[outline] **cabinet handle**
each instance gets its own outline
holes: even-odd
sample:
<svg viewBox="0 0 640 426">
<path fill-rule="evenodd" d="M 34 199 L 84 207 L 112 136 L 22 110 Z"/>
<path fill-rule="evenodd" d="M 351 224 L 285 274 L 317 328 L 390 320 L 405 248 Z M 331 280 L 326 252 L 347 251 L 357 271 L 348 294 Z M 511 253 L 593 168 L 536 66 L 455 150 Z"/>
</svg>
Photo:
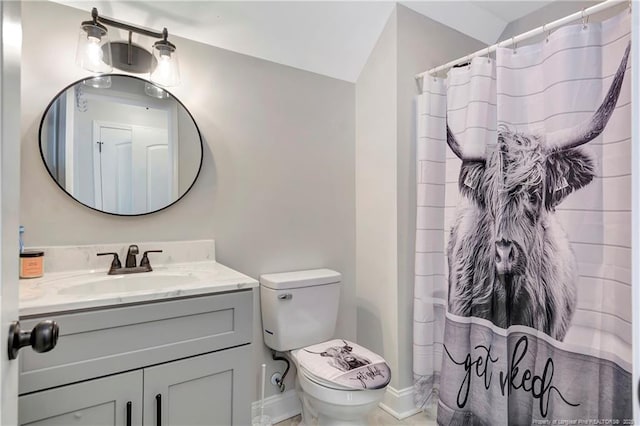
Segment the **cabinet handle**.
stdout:
<svg viewBox="0 0 640 426">
<path fill-rule="evenodd" d="M 132 412 L 132 402 L 130 401 L 128 401 L 126 405 L 126 426 L 131 426 Z"/>
<path fill-rule="evenodd" d="M 157 394 L 155 397 L 156 401 L 156 424 L 157 426 L 161 426 L 162 420 L 161 421 L 162 410 L 161 403 L 162 405 L 161 398 L 161 394 Z"/>
</svg>

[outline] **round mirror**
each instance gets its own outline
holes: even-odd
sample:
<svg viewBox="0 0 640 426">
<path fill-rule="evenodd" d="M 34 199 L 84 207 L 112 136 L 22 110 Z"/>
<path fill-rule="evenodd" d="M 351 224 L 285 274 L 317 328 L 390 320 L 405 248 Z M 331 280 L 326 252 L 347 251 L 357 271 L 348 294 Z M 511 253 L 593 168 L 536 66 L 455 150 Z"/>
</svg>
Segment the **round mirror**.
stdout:
<svg viewBox="0 0 640 426">
<path fill-rule="evenodd" d="M 40 152 L 49 174 L 66 193 L 79 202 L 93 209 L 115 215 L 143 215 L 163 209 L 176 202 L 187 193 L 195 181 L 201 168 L 203 149 L 200 132 L 192 116 L 182 103 L 167 91 L 145 80 L 133 76 L 112 74 L 80 80 L 63 89 L 48 105 L 40 125 Z"/>
</svg>

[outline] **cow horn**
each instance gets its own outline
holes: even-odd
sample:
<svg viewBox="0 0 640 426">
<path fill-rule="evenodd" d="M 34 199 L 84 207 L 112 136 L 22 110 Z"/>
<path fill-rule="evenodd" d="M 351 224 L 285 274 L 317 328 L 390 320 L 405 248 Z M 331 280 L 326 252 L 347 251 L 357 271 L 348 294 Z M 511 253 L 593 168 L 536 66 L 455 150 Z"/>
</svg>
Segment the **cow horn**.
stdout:
<svg viewBox="0 0 640 426">
<path fill-rule="evenodd" d="M 447 133 L 447 144 L 448 144 L 450 148 L 459 159 L 464 160 L 464 158 L 462 152 L 461 147 L 455 137 L 448 125 L 448 122 L 446 127 Z"/>
<path fill-rule="evenodd" d="M 466 158 L 462 152 L 462 149 L 455 136 L 447 124 L 447 143 L 451 150 L 455 153 L 457 157 L 463 161 L 474 161 L 483 162 L 486 160 L 481 156 L 477 156 L 473 157 L 466 156 Z"/>
<path fill-rule="evenodd" d="M 609 90 L 600 106 L 591 119 L 587 121 L 568 129 L 559 130 L 548 134 L 546 138 L 548 148 L 554 149 L 569 149 L 577 147 L 590 141 L 597 137 L 604 129 L 615 108 L 620 92 L 625 73 L 631 45 L 629 43 Z"/>
</svg>

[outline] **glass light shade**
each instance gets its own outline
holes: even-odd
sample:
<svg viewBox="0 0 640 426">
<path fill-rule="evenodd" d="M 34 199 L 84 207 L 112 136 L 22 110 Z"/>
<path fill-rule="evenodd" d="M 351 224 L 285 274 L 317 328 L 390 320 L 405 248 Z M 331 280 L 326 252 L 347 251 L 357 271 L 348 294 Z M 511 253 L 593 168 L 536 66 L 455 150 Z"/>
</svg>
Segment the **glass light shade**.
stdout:
<svg viewBox="0 0 640 426">
<path fill-rule="evenodd" d="M 108 76 L 98 76 L 83 81 L 83 84 L 91 87 L 96 88 L 103 89 L 110 88 L 112 83 L 111 81 L 111 77 L 107 75 Z"/>
<path fill-rule="evenodd" d="M 106 28 L 95 24 L 89 21 L 82 24 L 79 34 L 76 56 L 76 64 L 81 67 L 89 71 L 99 73 L 107 73 L 112 71 L 112 60 L 109 40 Z"/>
<path fill-rule="evenodd" d="M 159 85 L 166 87 L 176 86 L 180 84 L 179 66 L 177 53 L 174 46 L 165 41 L 155 42 L 153 49 L 153 55 L 156 60 L 156 67 L 150 72 L 150 80 Z"/>
</svg>

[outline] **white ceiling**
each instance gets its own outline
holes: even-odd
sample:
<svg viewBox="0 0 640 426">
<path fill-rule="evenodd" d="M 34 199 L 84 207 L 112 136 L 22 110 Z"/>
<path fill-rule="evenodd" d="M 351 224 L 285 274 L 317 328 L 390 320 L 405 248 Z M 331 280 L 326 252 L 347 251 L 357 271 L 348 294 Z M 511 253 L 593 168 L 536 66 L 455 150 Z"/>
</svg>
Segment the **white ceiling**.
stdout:
<svg viewBox="0 0 640 426">
<path fill-rule="evenodd" d="M 97 7 L 100 15 L 158 30 L 166 26 L 170 33 L 214 46 L 352 82 L 356 81 L 391 13 L 395 3 L 387 1 L 186 1 L 182 0 L 164 1 L 54 0 L 54 1 L 87 11 L 87 20 L 92 7 Z M 546 0 L 532 1 L 451 1 L 403 1 L 402 4 L 424 15 L 488 44 L 495 43 L 508 23 L 550 3 Z"/>
</svg>

